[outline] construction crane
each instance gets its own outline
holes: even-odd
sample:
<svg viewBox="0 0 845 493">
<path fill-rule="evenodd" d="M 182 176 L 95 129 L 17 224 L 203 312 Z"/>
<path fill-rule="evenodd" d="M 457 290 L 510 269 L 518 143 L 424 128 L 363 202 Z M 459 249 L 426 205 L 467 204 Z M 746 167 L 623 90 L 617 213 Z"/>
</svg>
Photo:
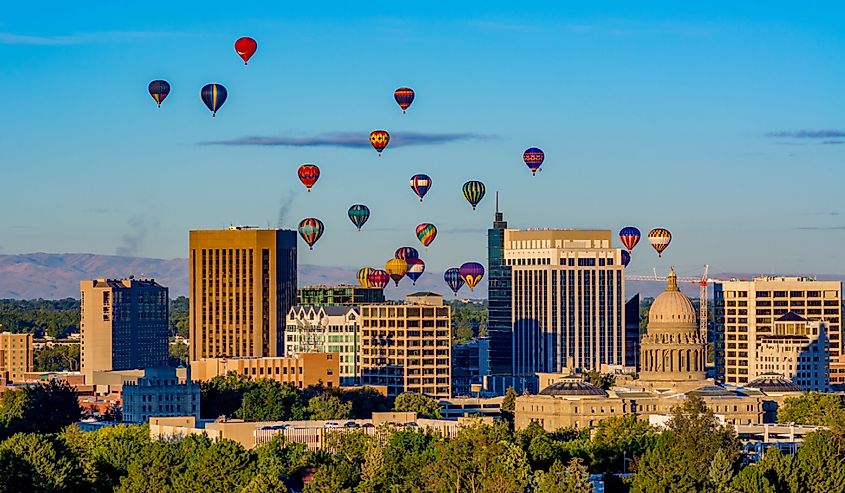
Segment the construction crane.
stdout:
<svg viewBox="0 0 845 493">
<path fill-rule="evenodd" d="M 703 272 L 701 276 L 697 278 L 693 277 L 677 277 L 678 282 L 686 282 L 698 284 L 700 292 L 699 297 L 699 328 L 702 340 L 707 341 L 709 312 L 708 311 L 708 284 L 712 282 L 719 281 L 719 279 L 712 279 L 708 277 L 709 271 L 709 265 L 705 263 Z M 652 281 L 667 281 L 667 276 L 658 276 L 655 267 L 653 276 L 626 275 L 624 279 L 634 281 L 643 281 L 647 282 Z"/>
</svg>

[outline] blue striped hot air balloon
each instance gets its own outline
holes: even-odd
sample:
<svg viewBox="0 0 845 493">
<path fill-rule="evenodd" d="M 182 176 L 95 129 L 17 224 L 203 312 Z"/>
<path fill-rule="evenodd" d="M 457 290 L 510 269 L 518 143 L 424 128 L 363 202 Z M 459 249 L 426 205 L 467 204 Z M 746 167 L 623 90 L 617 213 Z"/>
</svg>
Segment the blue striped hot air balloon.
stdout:
<svg viewBox="0 0 845 493">
<path fill-rule="evenodd" d="M 216 114 L 216 113 L 226 100 L 227 98 L 227 90 L 222 84 L 212 83 L 204 86 L 201 91 L 201 99 L 212 113 L 213 118 Z"/>
</svg>

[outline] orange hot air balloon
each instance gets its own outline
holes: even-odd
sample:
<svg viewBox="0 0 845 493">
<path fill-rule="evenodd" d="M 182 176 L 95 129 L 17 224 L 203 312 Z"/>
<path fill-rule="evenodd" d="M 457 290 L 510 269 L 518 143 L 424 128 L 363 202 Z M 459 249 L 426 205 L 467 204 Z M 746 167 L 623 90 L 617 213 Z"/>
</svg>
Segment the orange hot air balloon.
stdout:
<svg viewBox="0 0 845 493">
<path fill-rule="evenodd" d="M 316 183 L 320 176 L 320 171 L 319 167 L 313 164 L 304 164 L 299 167 L 298 172 L 298 176 L 300 180 L 307 189 L 308 192 L 310 192 L 312 187 Z"/>
<path fill-rule="evenodd" d="M 376 130 L 370 133 L 370 143 L 378 153 L 379 157 L 382 151 L 386 148 L 390 140 L 390 136 L 388 132 L 383 130 Z"/>
<path fill-rule="evenodd" d="M 386 261 L 385 269 L 389 275 L 392 280 L 394 281 L 396 286 L 398 286 L 399 282 L 406 274 L 408 269 L 408 265 L 406 261 L 401 259 L 394 258 Z"/>
</svg>

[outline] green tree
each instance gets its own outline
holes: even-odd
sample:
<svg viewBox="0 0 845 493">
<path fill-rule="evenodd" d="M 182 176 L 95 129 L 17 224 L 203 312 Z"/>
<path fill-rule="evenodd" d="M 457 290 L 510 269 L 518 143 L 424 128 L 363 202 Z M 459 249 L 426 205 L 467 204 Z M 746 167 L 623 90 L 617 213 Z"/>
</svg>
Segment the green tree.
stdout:
<svg viewBox="0 0 845 493">
<path fill-rule="evenodd" d="M 515 433 L 514 440 L 526 453 L 532 468 L 533 469 L 548 469 L 556 460 L 556 451 L 555 444 L 543 427 L 538 422 L 532 422 L 529 426 Z"/>
<path fill-rule="evenodd" d="M 353 416 L 357 419 L 370 419 L 373 412 L 384 412 L 392 409 L 392 405 L 389 398 L 377 390 L 371 387 L 364 387 L 359 389 L 337 392 L 338 397 L 343 401 L 351 403 Z"/>
<path fill-rule="evenodd" d="M 360 482 L 360 468 L 353 463 L 342 461 L 334 461 L 318 469 L 313 477 L 305 486 L 304 493 L 353 493 L 355 486 Z"/>
<path fill-rule="evenodd" d="M 148 425 L 115 425 L 101 428 L 95 432 L 81 432 L 75 425 L 65 429 L 62 436 L 69 447 L 77 451 L 76 455 L 89 471 L 94 471 L 94 475 L 91 479 L 95 484 L 95 489 L 104 492 L 111 492 L 119 483 L 121 478 L 128 474 L 129 466 L 142 451 L 151 444 Z"/>
<path fill-rule="evenodd" d="M 171 342 L 169 345 L 168 366 L 175 367 L 184 366 L 188 364 L 189 352 L 189 345 L 179 342 Z"/>
<path fill-rule="evenodd" d="M 185 338 L 189 338 L 189 323 L 190 303 L 187 297 L 181 296 L 175 299 L 171 299 L 169 305 L 169 331 L 171 336 L 179 335 Z"/>
<path fill-rule="evenodd" d="M 518 395 L 513 387 L 508 387 L 501 404 L 501 409 L 502 417 L 513 427 L 515 409 L 516 405 L 516 399 Z"/>
<path fill-rule="evenodd" d="M 210 447 L 200 450 L 186 463 L 184 472 L 173 480 L 173 493 L 195 493 L 199 491 L 218 492 L 234 492 L 247 485 L 252 479 L 256 471 L 256 463 L 253 456 L 238 443 L 227 439 L 221 439 L 212 443 Z"/>
<path fill-rule="evenodd" d="M 26 476 L 18 491 L 39 493 L 75 492 L 83 488 L 84 478 L 77 462 L 63 445 L 61 441 L 51 437 L 29 433 L 18 433 L 7 439 L 0 444 L 0 455 L 5 455 L 13 465 L 25 466 Z M 12 471 L 12 476 L 16 481 L 20 479 L 20 471 Z"/>
<path fill-rule="evenodd" d="M 319 420 L 348 419 L 353 417 L 352 406 L 352 402 L 343 402 L 339 397 L 329 394 L 321 394 L 323 395 L 313 397 L 308 401 L 307 412 L 310 416 L 310 419 Z"/>
<path fill-rule="evenodd" d="M 536 472 L 534 493 L 593 493 L 593 486 L 589 479 L 589 474 L 586 467 L 582 464 L 580 459 L 574 458 L 570 461 L 568 466 L 564 466 L 561 462 L 557 461 L 551 466 L 547 472 L 542 470 Z"/>
<path fill-rule="evenodd" d="M 763 475 L 758 466 L 754 465 L 750 465 L 741 469 L 731 482 L 730 486 L 732 491 L 738 493 L 776 493 L 776 491 L 767 478 Z"/>
<path fill-rule="evenodd" d="M 778 410 L 777 418 L 779 423 L 792 423 L 810 425 L 841 427 L 845 426 L 845 398 L 839 394 L 809 392 L 799 396 L 786 398 L 783 405 Z"/>
<path fill-rule="evenodd" d="M 216 418 L 220 416 L 233 416 L 241 406 L 244 394 L 248 391 L 256 387 L 256 382 L 251 381 L 248 376 L 239 374 L 233 371 L 223 376 L 217 376 L 200 384 L 201 396 L 200 400 L 202 417 L 207 418 Z"/>
<path fill-rule="evenodd" d="M 65 371 L 78 371 L 80 367 L 80 344 L 63 344 L 43 348 L 35 351 L 33 361 L 35 371 L 40 372 Z"/>
<path fill-rule="evenodd" d="M 727 454 L 723 449 L 718 449 L 715 454 L 708 470 L 708 478 L 711 486 L 716 493 L 729 493 L 730 485 L 734 475 L 733 465 Z"/>
<path fill-rule="evenodd" d="M 0 438 L 17 433 L 56 433 L 66 426 L 78 421 L 81 416 L 81 410 L 79 406 L 75 389 L 65 381 L 49 380 L 51 381 L 4 392 L 0 398 Z"/>
<path fill-rule="evenodd" d="M 794 461 L 797 471 L 799 482 L 803 487 L 801 492 L 818 493 L 840 491 L 845 487 L 845 438 L 831 430 L 820 430 L 809 434 L 795 456 Z"/>
<path fill-rule="evenodd" d="M 282 384 L 273 380 L 263 379 L 255 382 L 255 386 L 243 395 L 242 404 L 235 415 L 246 421 L 274 421 L 294 419 L 307 419 L 308 415 L 302 395 L 292 386 L 288 384 Z"/>
<path fill-rule="evenodd" d="M 615 376 L 611 374 L 603 374 L 597 371 L 588 371 L 585 376 L 588 382 L 596 386 L 606 390 L 610 389 L 614 385 L 615 381 Z"/>
<path fill-rule="evenodd" d="M 419 418 L 436 419 L 441 419 L 440 407 L 436 399 L 414 392 L 407 392 L 397 396 L 394 402 L 396 412 L 415 412 Z"/>
<path fill-rule="evenodd" d="M 776 492 L 781 493 L 800 492 L 800 479 L 799 471 L 792 456 L 783 454 L 778 448 L 770 448 L 765 454 L 760 462 L 755 466 L 763 476 L 769 482 Z"/>
<path fill-rule="evenodd" d="M 127 474 L 121 478 L 119 486 L 115 489 L 115 493 L 157 493 L 173 491 L 173 479 L 184 471 L 184 462 L 187 458 L 183 451 L 185 442 L 195 442 L 192 438 L 188 437 L 180 443 L 159 441 L 151 443 L 135 455 L 127 470 Z"/>
<path fill-rule="evenodd" d="M 645 421 L 631 415 L 625 416 L 615 416 L 602 420 L 594 430 L 589 451 L 591 468 L 596 473 L 628 470 L 628 465 L 622 463 L 639 457 L 654 445 L 657 437 L 657 430 Z"/>
</svg>

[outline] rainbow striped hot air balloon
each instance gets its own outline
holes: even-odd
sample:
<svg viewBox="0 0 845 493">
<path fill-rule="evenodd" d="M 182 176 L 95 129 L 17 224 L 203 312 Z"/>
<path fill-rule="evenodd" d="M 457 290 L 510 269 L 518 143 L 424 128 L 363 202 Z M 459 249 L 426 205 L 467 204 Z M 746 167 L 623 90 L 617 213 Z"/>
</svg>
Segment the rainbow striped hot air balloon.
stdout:
<svg viewBox="0 0 845 493">
<path fill-rule="evenodd" d="M 465 183 L 462 188 L 463 194 L 466 199 L 471 205 L 473 210 L 475 210 L 477 205 L 485 195 L 486 189 L 485 185 L 479 181 L 472 180 Z"/>
<path fill-rule="evenodd" d="M 170 85 L 167 81 L 163 80 L 155 80 L 149 83 L 148 90 L 151 96 L 156 102 L 160 109 L 162 103 L 168 95 L 171 89 Z"/>
<path fill-rule="evenodd" d="M 384 270 L 376 269 L 368 274 L 368 279 L 369 287 L 373 287 L 379 289 L 383 289 L 387 284 L 390 279 L 390 275 Z"/>
<path fill-rule="evenodd" d="M 379 157 L 382 152 L 387 146 L 390 140 L 390 136 L 388 132 L 383 130 L 376 130 L 370 133 L 370 143 L 378 153 Z"/>
<path fill-rule="evenodd" d="M 390 278 L 394 281 L 396 286 L 398 286 L 400 280 L 404 277 L 407 272 L 408 268 L 408 264 L 405 260 L 394 258 L 387 261 L 385 267 L 386 272 L 389 274 Z"/>
<path fill-rule="evenodd" d="M 414 91 L 410 88 L 406 87 L 400 87 L 394 91 L 394 97 L 397 103 L 403 111 L 403 115 L 409 106 L 413 103 L 415 95 Z"/>
<path fill-rule="evenodd" d="M 302 220 L 299 224 L 298 230 L 300 235 L 309 246 L 309 249 L 313 250 L 313 246 L 323 234 L 324 228 L 322 221 L 316 218 L 307 218 Z"/>
<path fill-rule="evenodd" d="M 362 226 L 366 223 L 370 216 L 370 212 L 369 208 L 365 205 L 361 204 L 354 204 L 349 208 L 348 212 L 348 216 L 351 222 L 357 227 L 358 231 L 360 231 Z"/>
<path fill-rule="evenodd" d="M 460 276 L 472 291 L 476 287 L 483 277 L 485 272 L 484 267 L 480 264 L 476 262 L 467 262 L 462 265 L 459 270 Z"/>
<path fill-rule="evenodd" d="M 395 252 L 394 257 L 399 259 L 406 260 L 413 258 L 419 258 L 419 254 L 417 250 L 412 247 L 405 246 L 398 248 Z"/>
<path fill-rule="evenodd" d="M 434 240 L 437 234 L 437 228 L 433 224 L 427 223 L 420 223 L 416 228 L 416 234 L 420 242 L 427 248 Z"/>
<path fill-rule="evenodd" d="M 629 254 L 640 240 L 641 236 L 640 230 L 637 227 L 629 226 L 624 228 L 620 231 L 619 236 L 621 241 L 628 251 Z"/>
<path fill-rule="evenodd" d="M 366 288 L 370 287 L 369 276 L 375 269 L 368 267 L 362 267 L 357 273 L 357 279 L 360 285 Z"/>
<path fill-rule="evenodd" d="M 216 114 L 216 113 L 226 100 L 227 98 L 227 89 L 221 84 L 212 83 L 204 86 L 201 91 L 201 99 L 212 113 L 213 118 Z"/>
<path fill-rule="evenodd" d="M 649 242 L 661 258 L 663 252 L 670 244 L 672 236 L 668 229 L 661 228 L 656 228 L 649 231 L 648 238 Z"/>
<path fill-rule="evenodd" d="M 415 285 L 416 281 L 421 277 L 425 270 L 425 264 L 423 260 L 418 258 L 410 258 L 406 260 L 407 268 L 406 276 L 411 279 L 413 284 Z"/>
<path fill-rule="evenodd" d="M 410 178 L 410 185 L 415 194 L 420 198 L 420 202 L 422 202 L 424 197 L 427 193 L 431 187 L 432 183 L 431 179 L 428 175 L 424 174 L 416 174 Z"/>
<path fill-rule="evenodd" d="M 448 268 L 444 273 L 444 280 L 456 296 L 461 287 L 464 285 L 464 281 L 461 277 L 459 268 Z"/>
</svg>

